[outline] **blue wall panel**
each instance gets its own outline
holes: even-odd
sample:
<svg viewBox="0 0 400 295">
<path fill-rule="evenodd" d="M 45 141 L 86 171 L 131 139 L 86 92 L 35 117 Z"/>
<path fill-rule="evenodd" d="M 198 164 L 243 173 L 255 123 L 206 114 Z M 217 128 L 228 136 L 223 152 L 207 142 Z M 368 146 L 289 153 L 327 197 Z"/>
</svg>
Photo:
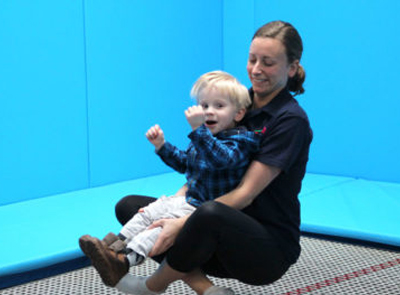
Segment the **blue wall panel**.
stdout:
<svg viewBox="0 0 400 295">
<path fill-rule="evenodd" d="M 396 20 L 400 5 L 398 1 L 316 1 L 280 1 L 274 0 L 190 1 L 178 0 L 157 2 L 151 1 L 72 0 L 50 1 L 4 0 L 0 4 L 0 205 L 8 203 L 169 171 L 154 154 L 143 133 L 153 124 L 158 122 L 164 129 L 167 139 L 183 148 L 188 142 L 186 135 L 190 130 L 182 111 L 194 102 L 189 98 L 189 91 L 195 79 L 204 72 L 222 68 L 236 76 L 247 85 L 246 61 L 251 38 L 256 28 L 268 21 L 282 19 L 293 23 L 303 35 L 305 49 L 303 63 L 307 72 L 306 94 L 298 98 L 309 114 L 315 134 L 309 168 L 310 172 L 351 176 L 377 180 L 399 182 L 400 144 L 397 128 L 400 124 L 399 95 L 390 89 L 400 80 L 396 65 L 400 64 L 398 52 L 400 25 Z"/>
<path fill-rule="evenodd" d="M 90 147 L 91 181 L 92 186 L 170 171 L 155 155 L 153 146 L 147 142 L 144 134 L 151 125 L 158 123 L 164 129 L 167 139 L 184 149 L 188 143 L 187 136 L 190 129 L 183 112 L 189 105 L 194 104 L 189 95 L 191 87 L 197 77 L 205 72 L 222 68 L 222 3 L 213 0 L 201 1 L 135 1 L 87 0 L 85 8 L 86 13 L 87 41 Z"/>
<path fill-rule="evenodd" d="M 86 102 L 85 98 L 82 11 L 82 1 L 42 1 L 8 1 L 0 1 L 0 205 L 81 188 L 88 186 L 87 168 Z"/>
<path fill-rule="evenodd" d="M 251 40 L 255 30 L 254 17 L 254 1 L 232 0 L 228 1 L 224 1 L 223 28 L 223 55 L 224 69 L 239 79 L 239 81 L 250 88 L 250 84 L 247 73 L 246 68 Z"/>
<path fill-rule="evenodd" d="M 308 111 L 315 134 L 315 138 L 312 148 L 309 171 L 319 173 L 352 176 L 376 180 L 400 182 L 400 157 L 398 151 L 400 147 L 400 137 L 397 130 L 400 125 L 400 109 L 399 96 L 396 86 L 400 77 L 397 67 L 400 63 L 400 56 L 397 49 L 400 45 L 400 23 L 396 21 L 400 5 L 400 1 L 348 1 L 344 0 L 330 1 L 269 1 L 255 0 L 254 5 L 256 28 L 268 21 L 282 19 L 293 23 L 303 36 L 305 48 L 303 62 L 307 73 L 306 94 L 299 97 L 299 101 Z"/>
</svg>

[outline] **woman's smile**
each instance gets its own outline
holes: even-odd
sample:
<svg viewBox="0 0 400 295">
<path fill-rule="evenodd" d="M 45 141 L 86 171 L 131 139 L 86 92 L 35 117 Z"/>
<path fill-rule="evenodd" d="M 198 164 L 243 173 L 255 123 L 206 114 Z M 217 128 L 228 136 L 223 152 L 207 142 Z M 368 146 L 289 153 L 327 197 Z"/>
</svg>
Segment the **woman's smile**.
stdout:
<svg viewBox="0 0 400 295">
<path fill-rule="evenodd" d="M 265 79 L 264 77 L 264 79 L 252 77 L 251 79 L 253 86 L 261 86 L 269 80 L 267 79 Z"/>
<path fill-rule="evenodd" d="M 254 38 L 250 47 L 250 52 L 247 67 L 248 74 L 250 79 L 257 99 L 261 99 L 265 102 L 267 102 L 275 96 L 280 90 L 284 88 L 287 83 L 288 79 L 292 74 L 290 65 L 288 63 L 284 45 L 278 40 L 270 38 Z"/>
</svg>

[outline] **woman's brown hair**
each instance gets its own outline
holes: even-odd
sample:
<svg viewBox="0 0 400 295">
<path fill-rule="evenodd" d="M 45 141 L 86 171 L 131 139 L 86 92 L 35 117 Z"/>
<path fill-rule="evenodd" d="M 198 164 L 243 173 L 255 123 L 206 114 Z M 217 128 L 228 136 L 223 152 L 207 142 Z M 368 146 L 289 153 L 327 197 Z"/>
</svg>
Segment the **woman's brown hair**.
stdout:
<svg viewBox="0 0 400 295">
<path fill-rule="evenodd" d="M 290 64 L 297 60 L 300 62 L 303 50 L 302 40 L 298 32 L 290 23 L 281 21 L 274 21 L 266 24 L 259 28 L 253 36 L 253 40 L 256 38 L 271 38 L 280 40 L 284 46 L 286 50 L 287 59 Z M 296 95 L 304 93 L 303 84 L 306 76 L 304 68 L 299 64 L 298 69 L 294 77 L 290 78 L 287 85 L 288 89 Z"/>
</svg>

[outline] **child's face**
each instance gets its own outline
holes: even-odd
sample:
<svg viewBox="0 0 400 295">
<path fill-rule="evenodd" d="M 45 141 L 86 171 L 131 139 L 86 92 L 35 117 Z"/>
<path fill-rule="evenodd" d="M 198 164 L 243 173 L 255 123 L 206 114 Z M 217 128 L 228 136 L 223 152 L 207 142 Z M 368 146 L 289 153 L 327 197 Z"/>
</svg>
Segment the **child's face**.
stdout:
<svg viewBox="0 0 400 295">
<path fill-rule="evenodd" d="M 205 125 L 211 132 L 214 135 L 221 131 L 235 127 L 235 122 L 240 121 L 243 116 L 239 116 L 239 112 L 235 104 L 231 102 L 228 98 L 226 94 L 222 93 L 215 88 L 206 89 L 201 92 L 198 98 L 199 105 L 202 106 L 206 116 L 205 121 Z"/>
</svg>

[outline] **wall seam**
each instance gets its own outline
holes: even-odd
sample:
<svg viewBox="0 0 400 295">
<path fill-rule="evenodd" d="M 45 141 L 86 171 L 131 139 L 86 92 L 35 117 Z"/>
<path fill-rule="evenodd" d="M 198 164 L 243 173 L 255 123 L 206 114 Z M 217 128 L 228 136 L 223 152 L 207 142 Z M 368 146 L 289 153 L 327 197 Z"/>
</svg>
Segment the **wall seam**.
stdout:
<svg viewBox="0 0 400 295">
<path fill-rule="evenodd" d="M 225 62 L 224 58 L 225 54 L 225 32 L 225 0 L 224 0 L 222 1 L 221 2 L 221 64 L 222 70 L 226 71 L 225 66 Z"/>
<path fill-rule="evenodd" d="M 253 11 L 253 32 L 255 32 L 257 28 L 256 21 L 256 0 L 253 0 L 252 4 L 253 3 L 252 7 Z"/>
<path fill-rule="evenodd" d="M 85 91 L 86 113 L 86 118 L 87 150 L 87 175 L 88 187 L 92 187 L 91 174 L 91 170 L 90 147 L 90 135 L 89 112 L 89 98 L 88 81 L 88 77 L 87 54 L 87 46 L 86 23 L 86 17 L 85 0 L 82 0 L 82 8 L 83 30 L 83 44 L 84 66 Z"/>
</svg>

